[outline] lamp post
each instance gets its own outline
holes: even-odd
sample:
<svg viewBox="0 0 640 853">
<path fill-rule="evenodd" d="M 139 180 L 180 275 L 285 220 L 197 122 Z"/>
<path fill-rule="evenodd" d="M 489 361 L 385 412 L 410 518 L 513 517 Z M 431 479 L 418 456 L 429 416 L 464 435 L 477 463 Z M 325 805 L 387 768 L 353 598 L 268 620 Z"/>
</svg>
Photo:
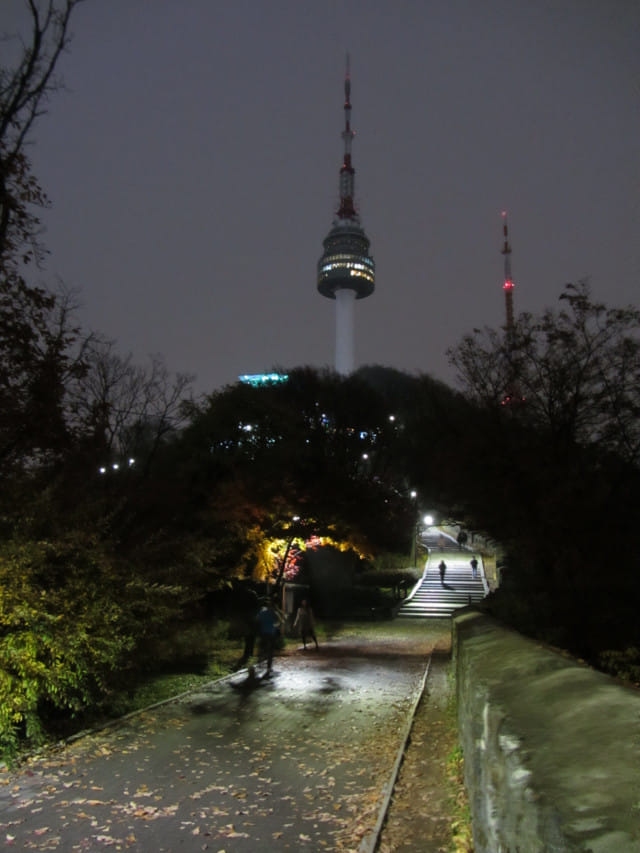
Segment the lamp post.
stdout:
<svg viewBox="0 0 640 853">
<path fill-rule="evenodd" d="M 418 521 L 417 492 L 413 490 L 410 492 L 410 496 L 414 503 L 414 521 L 412 531 L 412 564 L 414 568 L 417 567 L 417 545 Z"/>
</svg>

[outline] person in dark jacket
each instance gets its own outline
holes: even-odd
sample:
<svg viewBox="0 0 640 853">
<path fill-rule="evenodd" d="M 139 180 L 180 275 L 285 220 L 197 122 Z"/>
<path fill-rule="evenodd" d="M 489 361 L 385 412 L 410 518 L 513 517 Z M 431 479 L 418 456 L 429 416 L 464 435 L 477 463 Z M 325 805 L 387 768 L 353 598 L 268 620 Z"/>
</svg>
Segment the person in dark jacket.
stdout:
<svg viewBox="0 0 640 853">
<path fill-rule="evenodd" d="M 267 666 L 266 675 L 270 674 L 272 670 L 272 665 L 274 652 L 277 639 L 280 633 L 280 619 L 271 601 L 269 599 L 259 611 L 257 615 L 257 622 L 258 632 L 262 652 L 266 658 Z"/>
</svg>

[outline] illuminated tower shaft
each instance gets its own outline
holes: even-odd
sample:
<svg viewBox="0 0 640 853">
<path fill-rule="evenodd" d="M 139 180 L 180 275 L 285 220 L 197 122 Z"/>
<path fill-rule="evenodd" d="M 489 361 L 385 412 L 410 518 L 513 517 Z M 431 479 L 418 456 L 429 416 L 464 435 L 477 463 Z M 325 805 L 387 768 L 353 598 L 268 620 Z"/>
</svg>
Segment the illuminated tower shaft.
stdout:
<svg viewBox="0 0 640 853">
<path fill-rule="evenodd" d="M 369 253 L 369 241 L 361 225 L 354 203 L 355 172 L 351 158 L 351 146 L 354 135 L 350 122 L 351 113 L 349 60 L 347 56 L 347 65 L 345 79 L 345 128 L 342 134 L 344 142 L 344 155 L 340 175 L 340 204 L 329 233 L 323 242 L 324 252 L 318 263 L 317 287 L 321 295 L 336 300 L 335 370 L 345 376 L 353 371 L 355 362 L 354 349 L 354 301 L 371 295 L 375 286 L 375 264 Z"/>
<path fill-rule="evenodd" d="M 514 322 L 513 305 L 513 293 L 514 285 L 511 273 L 511 263 L 510 261 L 511 249 L 508 238 L 508 227 L 506 210 L 502 212 L 503 221 L 503 226 L 504 242 L 502 252 L 504 256 L 504 279 L 503 288 L 505 296 L 506 322 L 506 331 L 508 336 L 511 337 L 513 333 Z"/>
</svg>

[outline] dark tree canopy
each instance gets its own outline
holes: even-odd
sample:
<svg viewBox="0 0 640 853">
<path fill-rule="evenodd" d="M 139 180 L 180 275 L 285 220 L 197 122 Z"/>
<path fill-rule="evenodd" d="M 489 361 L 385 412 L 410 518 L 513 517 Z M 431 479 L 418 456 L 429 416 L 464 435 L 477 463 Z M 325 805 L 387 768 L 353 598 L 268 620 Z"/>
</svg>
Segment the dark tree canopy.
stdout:
<svg viewBox="0 0 640 853">
<path fill-rule="evenodd" d="M 57 63 L 69 40 L 69 27 L 72 13 L 79 0 L 25 0 L 24 7 L 29 29 L 26 35 L 5 35 L 6 45 L 15 48 L 16 59 L 14 65 L 0 67 L 0 470 L 4 474 L 26 463 L 31 465 L 59 454 L 70 438 L 63 412 L 64 387 L 69 379 L 78 377 L 82 369 L 76 344 L 80 332 L 71 321 L 67 295 L 56 297 L 41 288 L 28 285 L 23 274 L 29 263 L 42 260 L 43 249 L 40 243 L 40 225 L 36 211 L 47 201 L 31 171 L 25 150 L 35 123 L 42 113 L 51 94 L 59 85 L 55 75 Z"/>
<path fill-rule="evenodd" d="M 560 298 L 560 310 L 547 309 L 541 315 L 521 314 L 510 334 L 489 329 L 466 336 L 460 345 L 450 350 L 450 358 L 468 395 L 479 403 L 491 407 L 499 406 L 514 383 L 522 405 L 513 407 L 514 416 L 523 418 L 529 425 L 545 432 L 563 454 L 578 444 L 610 451 L 636 466 L 640 463 L 640 311 L 634 307 L 610 308 L 592 300 L 588 284 L 584 281 L 566 286 Z"/>
<path fill-rule="evenodd" d="M 476 406 L 472 431 L 467 431 L 459 446 L 458 480 L 450 480 L 451 497 L 471 523 L 489 532 L 507 548 L 509 567 L 493 603 L 500 615 L 527 633 L 540 636 L 594 660 L 598 650 L 621 644 L 637 645 L 640 640 L 634 615 L 640 606 L 639 565 L 640 537 L 635 519 L 640 501 L 640 312 L 634 308 L 614 309 L 593 301 L 585 282 L 567 286 L 560 298 L 560 309 L 518 316 L 512 335 L 489 329 L 467 336 L 450 354 L 467 394 Z M 516 387 L 516 401 L 505 405 L 505 392 Z"/>
</svg>

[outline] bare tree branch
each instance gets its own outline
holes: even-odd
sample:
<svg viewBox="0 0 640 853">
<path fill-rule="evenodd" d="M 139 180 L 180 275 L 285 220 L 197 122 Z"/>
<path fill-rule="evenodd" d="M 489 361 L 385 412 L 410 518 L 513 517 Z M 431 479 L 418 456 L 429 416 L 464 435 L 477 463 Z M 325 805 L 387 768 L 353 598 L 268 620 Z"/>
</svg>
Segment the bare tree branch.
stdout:
<svg viewBox="0 0 640 853">
<path fill-rule="evenodd" d="M 40 222 L 30 211 L 31 206 L 44 206 L 46 198 L 31 175 L 25 151 L 25 145 L 37 118 L 43 114 L 48 97 L 60 84 L 54 73 L 61 54 L 66 48 L 70 39 L 69 29 L 72 12 L 81 0 L 24 0 L 30 21 L 30 38 L 23 42 L 22 54 L 14 68 L 0 68 L 0 269 L 12 260 L 14 267 L 22 244 L 35 242 Z M 27 260 L 39 253 L 33 250 L 27 256 Z"/>
</svg>

